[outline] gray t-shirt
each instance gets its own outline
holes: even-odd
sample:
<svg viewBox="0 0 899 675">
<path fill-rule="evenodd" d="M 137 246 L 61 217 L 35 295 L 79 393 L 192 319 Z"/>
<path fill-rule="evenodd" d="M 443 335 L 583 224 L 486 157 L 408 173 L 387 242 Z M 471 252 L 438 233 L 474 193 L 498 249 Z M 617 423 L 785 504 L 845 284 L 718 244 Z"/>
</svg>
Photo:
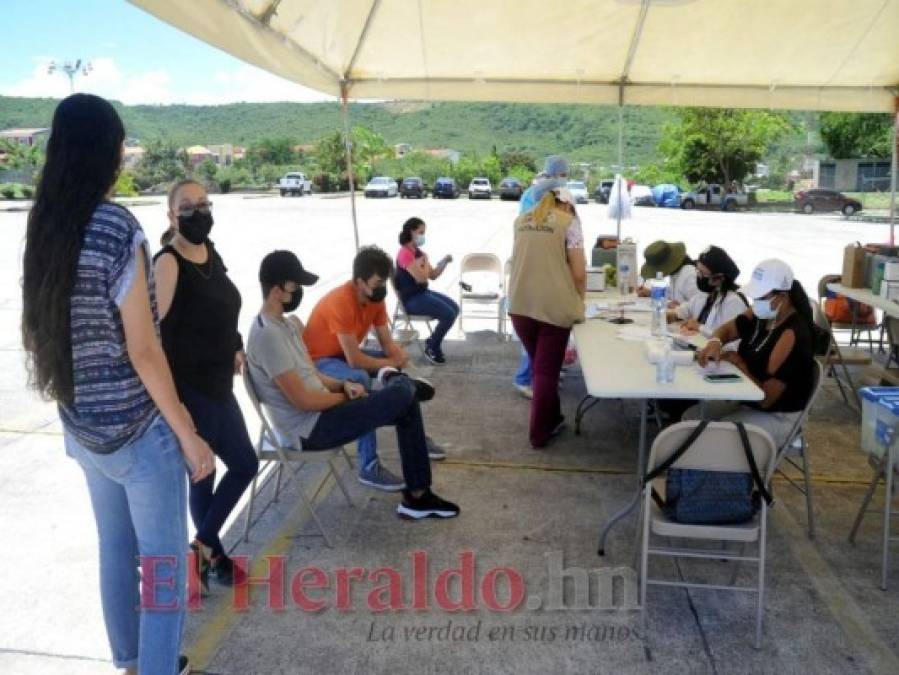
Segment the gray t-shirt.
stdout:
<svg viewBox="0 0 899 675">
<path fill-rule="evenodd" d="M 300 449 L 300 439 L 309 437 L 321 412 L 299 410 L 291 404 L 273 379 L 291 370 L 296 372 L 306 388 L 316 391 L 328 391 L 318 377 L 307 350 L 296 329 L 284 320 L 274 320 L 260 314 L 252 321 L 246 348 L 247 360 L 251 377 L 260 400 L 266 409 L 282 443 Z"/>
</svg>

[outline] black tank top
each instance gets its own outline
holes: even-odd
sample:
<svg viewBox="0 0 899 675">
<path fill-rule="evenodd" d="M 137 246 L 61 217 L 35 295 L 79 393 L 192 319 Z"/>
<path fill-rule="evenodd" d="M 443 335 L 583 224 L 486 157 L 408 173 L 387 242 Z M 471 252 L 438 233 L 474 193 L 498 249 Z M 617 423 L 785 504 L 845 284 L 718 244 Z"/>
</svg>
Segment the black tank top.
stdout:
<svg viewBox="0 0 899 675">
<path fill-rule="evenodd" d="M 240 293 L 228 277 L 226 267 L 211 241 L 207 241 L 208 256 L 205 264 L 197 264 L 184 258 L 172 245 L 167 245 L 155 257 L 168 253 L 174 256 L 178 265 L 178 279 L 171 306 L 160 326 L 163 347 L 168 359 L 178 390 L 187 385 L 213 398 L 224 399 L 231 393 L 233 385 L 235 353 L 244 348 L 237 326 L 241 303 Z"/>
</svg>

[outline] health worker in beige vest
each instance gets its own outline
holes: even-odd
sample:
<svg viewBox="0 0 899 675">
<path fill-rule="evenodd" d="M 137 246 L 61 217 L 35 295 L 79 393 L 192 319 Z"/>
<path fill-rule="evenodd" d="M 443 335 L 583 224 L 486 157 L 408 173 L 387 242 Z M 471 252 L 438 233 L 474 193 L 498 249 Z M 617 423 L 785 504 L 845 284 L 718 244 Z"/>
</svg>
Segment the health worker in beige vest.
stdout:
<svg viewBox="0 0 899 675">
<path fill-rule="evenodd" d="M 521 213 L 514 223 L 514 238 L 509 296 L 509 312 L 514 327 L 531 361 L 533 369 L 533 397 L 531 405 L 529 435 L 532 448 L 542 448 L 562 429 L 564 421 L 558 391 L 559 376 L 572 325 L 584 319 L 585 265 L 583 232 L 570 193 L 564 188 L 569 172 L 567 160 L 560 156 L 549 156 L 544 165 L 545 177 L 527 191 L 535 204 L 533 208 Z"/>
</svg>

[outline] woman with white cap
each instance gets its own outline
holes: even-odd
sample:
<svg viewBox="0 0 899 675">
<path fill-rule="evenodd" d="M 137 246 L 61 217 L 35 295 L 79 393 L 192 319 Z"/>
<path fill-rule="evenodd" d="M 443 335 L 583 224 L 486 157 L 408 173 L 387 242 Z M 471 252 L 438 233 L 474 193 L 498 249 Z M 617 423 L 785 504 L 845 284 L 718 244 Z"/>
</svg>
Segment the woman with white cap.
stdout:
<svg viewBox="0 0 899 675">
<path fill-rule="evenodd" d="M 568 171 L 568 161 L 559 155 L 546 158 L 544 170 L 547 178 L 540 180 L 524 194 L 521 214 L 514 222 L 514 241 L 509 287 L 509 314 L 515 330 L 521 341 L 533 366 L 533 396 L 530 419 L 530 441 L 533 448 L 542 448 L 561 430 L 564 420 L 560 407 L 558 388 L 559 377 L 572 325 L 584 318 L 584 297 L 586 280 L 583 233 L 571 196 L 564 187 Z"/>
<path fill-rule="evenodd" d="M 764 398 L 759 402 L 746 403 L 710 402 L 706 404 L 706 418 L 737 421 L 758 425 L 768 431 L 779 446 L 785 442 L 794 423 L 805 407 L 812 392 L 814 367 L 813 323 L 809 299 L 788 264 L 776 259 L 761 261 L 754 271 L 750 282 L 741 289 L 752 302 L 752 307 L 743 314 L 718 328 L 698 356 L 701 367 L 719 361 L 730 361 L 763 390 Z M 738 351 L 722 351 L 722 345 L 740 339 Z M 684 419 L 697 419 L 700 413 L 697 406 L 684 415 Z"/>
</svg>

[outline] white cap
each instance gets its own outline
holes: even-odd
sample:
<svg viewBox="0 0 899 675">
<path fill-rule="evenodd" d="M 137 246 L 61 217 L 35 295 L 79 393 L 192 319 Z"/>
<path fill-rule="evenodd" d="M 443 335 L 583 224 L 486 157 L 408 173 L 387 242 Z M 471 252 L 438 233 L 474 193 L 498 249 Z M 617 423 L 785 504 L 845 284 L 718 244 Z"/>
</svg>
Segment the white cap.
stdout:
<svg viewBox="0 0 899 675">
<path fill-rule="evenodd" d="M 791 289 L 794 279 L 792 270 L 787 264 L 778 259 L 769 259 L 761 262 L 754 268 L 750 282 L 740 289 L 745 295 L 752 299 L 760 298 L 773 291 L 787 291 Z"/>
</svg>

